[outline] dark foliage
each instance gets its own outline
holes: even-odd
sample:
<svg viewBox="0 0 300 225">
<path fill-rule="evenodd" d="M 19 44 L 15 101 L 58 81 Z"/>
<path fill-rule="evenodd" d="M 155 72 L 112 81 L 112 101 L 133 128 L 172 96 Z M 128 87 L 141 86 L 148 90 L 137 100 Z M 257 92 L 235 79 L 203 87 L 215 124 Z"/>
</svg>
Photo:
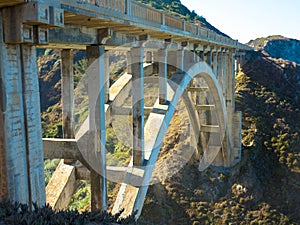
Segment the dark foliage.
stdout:
<svg viewBox="0 0 300 225">
<path fill-rule="evenodd" d="M 0 225 L 61 225 L 70 225 L 68 224 L 77 225 L 106 225 L 127 224 L 131 225 L 136 224 L 134 217 L 136 215 L 133 215 L 127 218 L 120 218 L 120 213 L 115 215 L 105 212 L 96 211 L 79 213 L 76 211 L 53 211 L 49 206 L 39 207 L 35 204 L 33 205 L 33 209 L 31 210 L 28 205 L 23 204 L 19 203 L 12 203 L 4 199 L 0 204 Z"/>
</svg>

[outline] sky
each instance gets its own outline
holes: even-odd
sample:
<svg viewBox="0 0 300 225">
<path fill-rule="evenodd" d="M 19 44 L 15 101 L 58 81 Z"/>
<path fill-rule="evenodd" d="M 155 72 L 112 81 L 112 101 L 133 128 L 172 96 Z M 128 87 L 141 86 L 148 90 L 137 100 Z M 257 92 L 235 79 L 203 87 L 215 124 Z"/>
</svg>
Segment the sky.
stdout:
<svg viewBox="0 0 300 225">
<path fill-rule="evenodd" d="M 210 23 L 224 33 L 235 39 L 242 43 L 246 43 L 252 39 L 274 35 L 279 35 L 300 40 L 300 0 L 181 0 L 181 3 L 191 10 L 195 10 L 197 14 L 204 17 Z"/>
</svg>

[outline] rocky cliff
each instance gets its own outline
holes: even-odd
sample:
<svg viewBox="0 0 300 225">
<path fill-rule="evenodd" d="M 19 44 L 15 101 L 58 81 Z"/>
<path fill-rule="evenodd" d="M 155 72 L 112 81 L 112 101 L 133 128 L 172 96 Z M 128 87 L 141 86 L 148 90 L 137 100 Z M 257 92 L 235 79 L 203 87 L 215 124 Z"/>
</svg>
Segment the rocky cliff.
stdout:
<svg viewBox="0 0 300 225">
<path fill-rule="evenodd" d="M 264 38 L 259 38 L 255 40 L 250 41 L 248 44 L 253 47 L 257 50 L 261 50 L 268 54 L 270 57 L 275 58 L 281 58 L 285 60 L 287 60 L 300 64 L 300 41 L 295 39 L 288 38 L 278 35 L 273 35 L 275 36 L 271 36 Z"/>
</svg>

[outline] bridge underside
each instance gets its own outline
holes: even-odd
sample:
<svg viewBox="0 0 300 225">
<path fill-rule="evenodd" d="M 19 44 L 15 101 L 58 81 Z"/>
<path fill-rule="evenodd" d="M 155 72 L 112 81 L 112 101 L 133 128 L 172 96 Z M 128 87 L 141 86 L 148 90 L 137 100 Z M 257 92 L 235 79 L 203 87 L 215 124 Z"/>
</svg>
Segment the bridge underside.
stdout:
<svg viewBox="0 0 300 225">
<path fill-rule="evenodd" d="M 124 216 L 137 210 L 140 215 L 148 186 L 153 183 L 152 174 L 165 134 L 179 100 L 182 99 L 189 115 L 196 156 L 200 159 L 199 170 L 204 170 L 211 164 L 219 166 L 230 167 L 239 162 L 241 155 L 241 114 L 235 111 L 234 89 L 235 83 L 235 74 L 243 52 L 250 49 L 230 38 L 221 36 L 212 31 L 161 12 L 132 0 L 99 1 L 97 4 L 86 1 L 64 0 L 30 2 L 18 0 L 8 1 L 0 0 L 0 87 L 2 91 L 0 103 L 0 197 L 8 197 L 13 201 L 27 203 L 36 202 L 42 206 L 46 201 L 43 162 L 43 158 L 58 158 L 65 159 L 67 164 L 61 162 L 47 188 L 47 200 L 56 209 L 66 208 L 79 179 L 87 179 L 91 181 L 92 195 L 91 204 L 93 209 L 107 209 L 107 178 L 122 184 L 113 210 L 114 214 L 125 207 Z M 62 108 L 63 139 L 42 139 L 36 48 L 61 48 Z M 132 159 L 127 167 L 113 167 L 106 164 L 106 127 L 110 125 L 116 115 L 123 115 L 131 118 L 129 139 L 132 144 Z M 88 116 L 75 133 L 74 114 L 74 97 L 73 56 L 72 49 L 83 49 L 87 51 L 88 65 L 87 75 Z M 116 81 L 113 85 L 109 86 L 109 54 L 115 51 L 127 51 L 127 72 Z M 151 106 L 145 106 L 145 86 L 148 82 L 157 85 L 155 103 Z M 73 161 L 80 161 L 79 166 L 72 165 Z M 131 105 L 123 106 L 130 99 Z"/>
</svg>

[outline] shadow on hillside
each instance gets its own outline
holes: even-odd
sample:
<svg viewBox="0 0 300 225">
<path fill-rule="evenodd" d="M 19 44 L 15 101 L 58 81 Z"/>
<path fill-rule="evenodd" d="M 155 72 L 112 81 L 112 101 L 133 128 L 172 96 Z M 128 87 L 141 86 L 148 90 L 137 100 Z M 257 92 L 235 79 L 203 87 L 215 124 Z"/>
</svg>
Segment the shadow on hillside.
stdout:
<svg viewBox="0 0 300 225">
<path fill-rule="evenodd" d="M 273 59 L 260 52 L 254 52 L 247 55 L 248 61 L 243 67 L 244 80 L 243 81 L 246 88 L 237 92 L 237 108 L 243 112 L 243 131 L 247 130 L 246 138 L 250 139 L 254 137 L 254 143 L 249 153 L 249 157 L 256 171 L 256 174 L 263 186 L 263 193 L 260 202 L 267 202 L 273 208 L 286 215 L 294 221 L 300 222 L 300 155 L 299 146 L 300 138 L 299 134 L 300 126 L 300 115 L 299 111 L 300 103 L 300 67 L 294 63 L 280 59 Z M 251 132 L 250 126 L 254 127 Z"/>
</svg>

